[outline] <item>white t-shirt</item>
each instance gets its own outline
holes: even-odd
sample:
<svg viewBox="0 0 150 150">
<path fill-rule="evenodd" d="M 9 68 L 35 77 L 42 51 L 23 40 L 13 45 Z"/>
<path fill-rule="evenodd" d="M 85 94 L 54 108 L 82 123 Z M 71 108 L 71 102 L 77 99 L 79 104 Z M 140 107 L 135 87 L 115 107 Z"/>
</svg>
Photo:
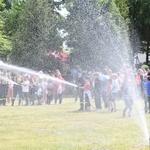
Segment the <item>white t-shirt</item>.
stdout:
<svg viewBox="0 0 150 150">
<path fill-rule="evenodd" d="M 38 96 L 42 96 L 42 88 L 38 88 L 37 93 Z"/>
<path fill-rule="evenodd" d="M 57 94 L 62 94 L 62 85 L 60 83 L 57 90 Z"/>
<path fill-rule="evenodd" d="M 119 90 L 119 84 L 117 80 L 112 80 L 112 89 L 111 93 L 116 93 L 117 94 Z"/>
<path fill-rule="evenodd" d="M 29 87 L 30 83 L 27 79 L 27 81 L 25 81 L 21 84 L 23 84 L 22 87 L 22 92 L 26 92 L 24 93 L 29 92 Z"/>
</svg>

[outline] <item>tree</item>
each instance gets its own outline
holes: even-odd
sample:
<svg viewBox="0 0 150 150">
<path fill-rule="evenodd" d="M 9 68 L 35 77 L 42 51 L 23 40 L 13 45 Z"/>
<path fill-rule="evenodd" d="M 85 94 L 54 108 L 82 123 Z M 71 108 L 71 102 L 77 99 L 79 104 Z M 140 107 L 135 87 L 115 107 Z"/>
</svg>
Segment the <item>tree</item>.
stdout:
<svg viewBox="0 0 150 150">
<path fill-rule="evenodd" d="M 13 46 L 11 58 L 13 62 L 14 63 L 18 65 L 24 66 L 26 67 L 42 69 L 43 68 L 49 68 L 53 67 L 53 60 L 48 60 L 46 65 L 44 60 L 47 56 L 47 54 L 50 50 L 59 49 L 62 44 L 62 40 L 58 33 L 57 24 L 58 26 L 59 22 L 60 16 L 54 12 L 52 7 L 53 3 L 54 2 L 49 2 L 49 0 L 41 1 L 43 0 L 27 0 L 29 1 L 25 1 L 24 5 L 20 13 L 19 18 L 19 23 L 17 31 L 14 36 L 13 41 L 14 45 Z M 57 66 L 58 62 L 56 62 Z"/>
<path fill-rule="evenodd" d="M 98 66 L 102 64 L 104 65 L 108 65 L 114 68 L 120 67 L 128 58 L 128 48 L 129 42 L 127 36 L 126 28 L 126 24 L 124 24 L 124 18 L 120 14 L 119 10 L 114 1 L 108 0 L 92 0 L 94 1 L 89 0 L 83 1 L 85 0 L 74 0 L 70 1 L 66 1 L 68 9 L 70 13 L 66 20 L 65 28 L 69 35 L 67 40 L 69 46 L 74 48 L 72 55 L 72 63 L 73 61 L 75 66 L 76 64 L 90 67 Z"/>
<path fill-rule="evenodd" d="M 3 28 L 5 24 L 4 19 L 2 13 L 2 11 L 0 13 L 0 54 L 1 58 L 2 56 L 6 57 L 8 51 L 10 51 L 12 47 L 12 44 L 10 40 L 9 39 L 9 38 L 5 33 L 3 29 Z M 0 9 L 2 10 L 3 10 L 5 9 L 1 9 L 2 8 L 6 7 L 5 6 L 5 4 L 1 2 L 3 1 L 1 0 L 0 0 Z"/>
<path fill-rule="evenodd" d="M 9 36 L 11 40 L 14 34 L 15 34 L 18 29 L 19 23 L 19 17 L 22 10 L 24 6 L 24 1 L 22 0 L 23 1 L 19 0 L 6 0 L 11 6 L 8 11 L 6 8 L 4 12 L 3 11 L 3 16 L 5 19 L 5 23 L 4 30 L 8 37 Z"/>
<path fill-rule="evenodd" d="M 129 1 L 130 11 L 130 16 L 131 20 L 134 25 L 135 30 L 136 30 L 138 35 L 139 35 L 141 43 L 141 50 L 142 52 L 146 52 L 146 61 L 148 64 L 148 58 L 150 51 L 150 1 L 148 0 L 131 0 Z"/>
<path fill-rule="evenodd" d="M 11 4 L 12 0 L 3 0 L 3 2 L 5 5 L 5 9 L 11 9 Z"/>
</svg>

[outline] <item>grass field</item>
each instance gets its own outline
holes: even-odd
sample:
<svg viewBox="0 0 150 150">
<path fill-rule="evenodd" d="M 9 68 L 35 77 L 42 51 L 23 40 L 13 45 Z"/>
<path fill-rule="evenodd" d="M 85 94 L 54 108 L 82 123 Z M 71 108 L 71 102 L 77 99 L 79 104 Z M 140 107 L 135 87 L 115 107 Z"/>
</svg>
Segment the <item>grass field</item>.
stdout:
<svg viewBox="0 0 150 150">
<path fill-rule="evenodd" d="M 57 104 L 37 106 L 19 106 L 15 105 L 14 107 L 8 106 L 0 106 L 0 150 L 149 150 L 149 145 L 145 145 L 143 138 L 143 134 L 140 127 L 137 124 L 133 117 L 128 118 L 122 118 L 123 101 L 119 101 L 117 104 L 118 110 L 114 113 L 109 113 L 105 108 L 100 112 L 93 111 L 91 112 L 77 112 L 79 107 L 79 103 L 74 103 L 74 99 L 70 98 L 66 98 L 61 105 Z M 150 114 L 146 114 L 147 123 L 150 128 L 149 122 Z"/>
</svg>

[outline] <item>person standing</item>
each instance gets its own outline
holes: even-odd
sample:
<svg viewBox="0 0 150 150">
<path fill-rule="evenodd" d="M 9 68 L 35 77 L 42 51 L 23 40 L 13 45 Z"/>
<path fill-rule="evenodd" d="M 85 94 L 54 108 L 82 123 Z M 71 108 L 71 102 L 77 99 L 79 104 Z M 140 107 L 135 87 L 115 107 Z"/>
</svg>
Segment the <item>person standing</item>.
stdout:
<svg viewBox="0 0 150 150">
<path fill-rule="evenodd" d="M 99 73 L 95 73 L 94 76 L 94 92 L 95 102 L 95 106 L 97 110 L 98 111 L 102 109 L 101 102 L 102 89 L 100 88 L 102 88 L 102 84 L 100 79 L 99 78 Z"/>
<path fill-rule="evenodd" d="M 112 74 L 112 85 L 111 96 L 111 100 L 112 106 L 111 104 L 112 107 L 111 112 L 115 111 L 114 112 L 117 110 L 116 109 L 116 102 L 117 96 L 119 89 L 119 84 L 117 78 L 117 74 L 113 73 L 115 74 Z"/>
<path fill-rule="evenodd" d="M 6 100 L 8 93 L 8 81 L 4 80 L 1 80 L 0 87 L 0 98 L 2 99 L 2 103 L 4 107 L 6 104 Z M 9 79 L 6 69 L 5 71 L 4 69 L 1 75 L 3 77 L 7 79 Z"/>
<path fill-rule="evenodd" d="M 9 103 L 13 101 L 13 83 L 12 82 L 8 82 L 8 97 L 7 95 L 8 103 Z M 7 75 L 9 79 L 11 79 L 11 75 L 9 71 L 8 74 L 9 75 Z"/>
<path fill-rule="evenodd" d="M 109 82 L 108 82 L 110 78 L 111 77 L 109 77 L 107 72 L 109 71 L 105 69 L 101 72 L 103 73 L 100 75 L 100 79 L 102 82 L 102 99 L 104 103 L 105 108 L 109 107 L 108 106 L 108 104 L 106 94 L 108 87 L 109 83 L 108 85 Z"/>
<path fill-rule="evenodd" d="M 47 90 L 47 103 L 49 106 L 51 102 L 53 97 L 53 83 L 50 81 L 48 81 Z"/>
<path fill-rule="evenodd" d="M 34 75 L 31 75 L 29 79 L 30 83 L 29 96 L 30 101 L 31 105 L 34 105 L 36 103 L 34 102 L 36 98 L 36 93 L 35 95 L 36 89 L 36 78 L 38 78 Z"/>
<path fill-rule="evenodd" d="M 13 88 L 14 84 L 11 82 L 9 82 L 8 85 L 8 103 L 13 102 Z"/>
<path fill-rule="evenodd" d="M 82 72 L 82 70 L 80 70 L 78 74 L 78 82 L 77 80 L 78 84 L 78 88 L 80 103 L 80 107 L 78 111 L 84 111 L 84 89 L 83 88 L 85 84 L 84 75 Z"/>
<path fill-rule="evenodd" d="M 112 107 L 111 99 L 111 95 L 112 85 L 112 79 L 109 79 L 108 90 L 107 88 L 106 96 L 108 104 L 108 111 L 110 111 Z"/>
<path fill-rule="evenodd" d="M 21 74 L 17 73 L 15 77 L 14 76 L 14 81 L 18 84 L 14 84 L 13 89 L 13 93 L 14 91 L 13 95 L 15 95 L 12 97 L 14 97 L 12 101 L 12 106 L 13 106 L 16 99 L 20 100 L 18 101 L 18 105 L 22 104 L 21 103 L 22 97 L 23 99 L 22 92 L 22 85 L 21 85 L 24 79 L 23 78 Z"/>
<path fill-rule="evenodd" d="M 29 89 L 30 83 L 28 79 L 28 76 L 25 76 L 24 79 L 24 83 L 23 81 L 22 86 L 23 98 L 24 98 L 26 102 L 25 106 L 29 105 Z"/>
<path fill-rule="evenodd" d="M 146 92 L 145 106 L 145 112 L 146 112 L 150 113 L 150 71 L 147 75 L 147 80 L 144 84 L 144 85 Z"/>
<path fill-rule="evenodd" d="M 83 88 L 84 92 L 85 108 L 85 111 L 91 111 L 90 105 L 91 106 L 90 100 L 92 99 L 91 94 L 91 85 L 89 77 L 85 77 L 85 84 Z"/>
<path fill-rule="evenodd" d="M 127 80 L 124 86 L 123 91 L 123 98 L 125 102 L 125 107 L 123 111 L 123 117 L 127 116 L 126 115 L 126 111 L 129 110 L 128 113 L 129 118 L 131 116 L 133 101 L 133 99 L 134 95 L 133 97 L 134 92 L 132 87 L 132 83 L 131 80 Z"/>
<path fill-rule="evenodd" d="M 47 100 L 47 80 L 46 79 L 42 79 L 41 85 L 42 91 L 42 103 L 45 104 Z"/>
<path fill-rule="evenodd" d="M 39 83 L 37 86 L 37 90 L 36 94 L 38 102 L 37 105 L 42 105 L 42 99 L 43 93 L 41 84 Z"/>
<path fill-rule="evenodd" d="M 73 71 L 73 83 L 77 85 L 78 83 L 77 84 L 78 80 L 78 73 L 80 68 L 79 67 L 78 65 Z M 77 102 L 79 96 L 78 87 L 74 87 L 73 93 L 75 98 L 75 102 Z"/>
<path fill-rule="evenodd" d="M 62 98 L 63 92 L 65 89 L 65 84 L 60 82 L 57 82 L 55 85 L 54 89 L 55 91 L 55 104 L 57 104 L 57 99 L 59 99 L 59 104 L 63 103 L 62 102 L 63 96 Z M 61 75 L 60 71 L 58 70 L 56 70 L 55 73 L 55 77 L 59 79 L 60 80 L 64 81 L 64 79 Z"/>
</svg>

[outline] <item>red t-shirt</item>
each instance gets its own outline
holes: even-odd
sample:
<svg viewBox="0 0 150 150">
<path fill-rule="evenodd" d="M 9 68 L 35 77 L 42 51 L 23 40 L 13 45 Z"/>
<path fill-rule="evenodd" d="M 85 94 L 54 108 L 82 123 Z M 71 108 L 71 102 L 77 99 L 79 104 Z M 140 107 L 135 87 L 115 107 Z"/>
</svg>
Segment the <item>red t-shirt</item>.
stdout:
<svg viewBox="0 0 150 150">
<path fill-rule="evenodd" d="M 86 91 L 90 90 L 91 85 L 89 81 L 87 81 L 85 82 L 84 91 Z"/>
</svg>

